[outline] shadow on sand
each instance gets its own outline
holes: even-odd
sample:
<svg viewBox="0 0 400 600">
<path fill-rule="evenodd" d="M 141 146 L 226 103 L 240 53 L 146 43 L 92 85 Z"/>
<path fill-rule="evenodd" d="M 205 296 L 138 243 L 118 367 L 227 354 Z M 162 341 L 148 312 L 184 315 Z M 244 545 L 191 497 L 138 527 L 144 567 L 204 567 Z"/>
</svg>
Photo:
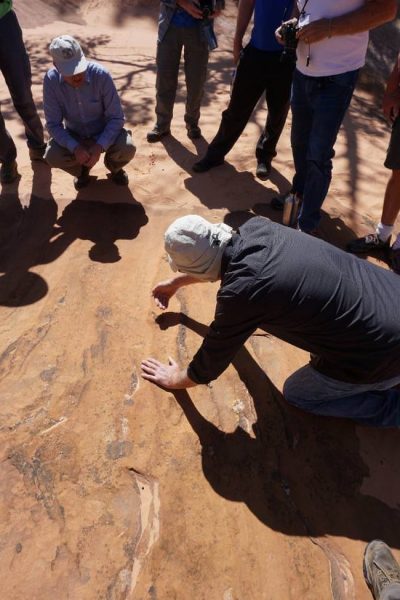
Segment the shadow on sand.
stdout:
<svg viewBox="0 0 400 600">
<path fill-rule="evenodd" d="M 115 185 L 107 181 L 96 181 L 78 194 L 77 198 L 66 207 L 59 219 L 57 205 L 50 191 L 51 179 L 51 170 L 43 163 L 33 163 L 34 175 L 31 195 L 25 205 L 21 203 L 18 190 L 19 182 L 3 187 L 0 196 L 0 270 L 3 274 L 0 278 L 0 306 L 21 306 L 31 304 L 43 298 L 49 290 L 46 281 L 39 275 L 30 270 L 36 266 L 51 263 L 61 256 L 73 242 L 79 239 L 90 240 L 93 244 L 88 257 L 93 261 L 105 263 L 115 262 L 121 259 L 116 242 L 121 239 L 134 239 L 148 220 L 142 205 L 136 202 L 128 187 L 118 188 L 117 195 Z M 111 198 L 110 202 L 99 201 L 98 197 L 104 199 Z"/>
<path fill-rule="evenodd" d="M 377 453 L 385 438 L 385 445 L 398 455 L 400 443 L 398 431 L 356 427 L 351 421 L 308 415 L 287 405 L 282 396 L 244 346 L 238 353 L 233 364 L 252 399 L 257 416 L 252 435 L 239 426 L 232 432 L 226 433 L 204 418 L 197 409 L 186 391 L 177 391 L 174 395 L 201 444 L 203 472 L 208 482 L 219 495 L 231 501 L 243 502 L 260 521 L 274 530 L 291 535 L 309 536 L 314 539 L 329 534 L 367 541 L 380 537 L 395 548 L 400 548 L 400 510 L 392 508 L 376 497 L 364 495 L 361 490 L 364 479 L 372 475 L 360 454 L 360 440 L 368 441 Z M 157 322 L 162 329 L 174 326 L 187 327 L 204 337 L 207 327 L 181 313 L 170 313 L 159 316 Z M 400 509 L 400 482 L 393 478 L 391 496 Z"/>
</svg>

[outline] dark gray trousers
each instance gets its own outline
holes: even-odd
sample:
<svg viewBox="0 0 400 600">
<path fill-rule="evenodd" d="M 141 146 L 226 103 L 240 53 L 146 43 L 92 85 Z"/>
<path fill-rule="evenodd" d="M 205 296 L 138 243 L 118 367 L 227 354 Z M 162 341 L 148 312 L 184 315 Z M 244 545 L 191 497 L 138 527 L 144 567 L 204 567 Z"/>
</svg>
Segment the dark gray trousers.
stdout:
<svg viewBox="0 0 400 600">
<path fill-rule="evenodd" d="M 24 124 L 29 147 L 36 148 L 44 146 L 44 139 L 43 128 L 34 103 L 31 91 L 31 70 L 28 56 L 23 41 L 21 29 L 14 11 L 9 11 L 0 21 L 0 69 L 7 84 L 14 107 Z M 0 163 L 15 161 L 17 151 L 13 141 L 5 126 L 4 119 L 0 111 Z"/>
<path fill-rule="evenodd" d="M 164 131 L 169 129 L 172 118 L 177 89 L 179 68 L 182 51 L 184 51 L 184 68 L 187 92 L 185 114 L 185 121 L 188 126 L 197 126 L 199 119 L 202 96 L 207 73 L 208 55 L 208 46 L 202 34 L 200 26 L 187 28 L 170 25 L 170 26 L 162 41 L 158 42 L 157 49 L 156 108 L 157 125 L 160 130 Z"/>
</svg>

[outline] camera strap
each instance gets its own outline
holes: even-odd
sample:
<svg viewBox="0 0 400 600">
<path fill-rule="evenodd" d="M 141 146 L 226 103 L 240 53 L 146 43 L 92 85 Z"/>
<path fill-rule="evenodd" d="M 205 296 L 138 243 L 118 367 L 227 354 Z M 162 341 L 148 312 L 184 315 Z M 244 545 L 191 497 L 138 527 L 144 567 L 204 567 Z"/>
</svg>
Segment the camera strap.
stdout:
<svg viewBox="0 0 400 600">
<path fill-rule="evenodd" d="M 310 0 L 305 0 L 304 4 L 300 12 L 300 15 L 304 15 L 305 14 L 305 10 L 307 5 L 309 1 Z"/>
</svg>

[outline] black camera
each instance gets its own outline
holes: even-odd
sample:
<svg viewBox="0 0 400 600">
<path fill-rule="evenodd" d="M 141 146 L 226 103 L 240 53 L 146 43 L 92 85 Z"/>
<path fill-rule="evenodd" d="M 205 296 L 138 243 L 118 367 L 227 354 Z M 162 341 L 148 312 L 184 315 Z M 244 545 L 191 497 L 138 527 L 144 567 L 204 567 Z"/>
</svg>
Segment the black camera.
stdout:
<svg viewBox="0 0 400 600">
<path fill-rule="evenodd" d="M 214 13 L 215 9 L 215 0 L 199 0 L 199 5 L 201 10 L 203 14 L 203 19 L 207 19 Z"/>
<path fill-rule="evenodd" d="M 296 54 L 296 50 L 298 42 L 297 33 L 299 29 L 296 22 L 291 21 L 283 23 L 280 29 L 280 34 L 283 40 L 284 44 L 284 48 L 281 57 L 281 62 L 289 64 L 295 64 L 297 59 Z"/>
<path fill-rule="evenodd" d="M 199 0 L 198 6 L 202 12 L 201 27 L 203 36 L 205 40 L 210 51 L 215 50 L 218 46 L 217 39 L 214 32 L 212 19 L 210 18 L 214 13 L 216 4 L 216 0 Z"/>
</svg>

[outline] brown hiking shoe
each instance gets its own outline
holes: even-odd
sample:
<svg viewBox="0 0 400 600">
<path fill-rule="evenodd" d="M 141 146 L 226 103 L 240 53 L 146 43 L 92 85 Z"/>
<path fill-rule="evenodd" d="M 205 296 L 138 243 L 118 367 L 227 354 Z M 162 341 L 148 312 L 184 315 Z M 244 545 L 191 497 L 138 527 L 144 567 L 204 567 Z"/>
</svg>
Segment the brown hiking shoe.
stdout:
<svg viewBox="0 0 400 600">
<path fill-rule="evenodd" d="M 382 540 L 373 540 L 366 547 L 364 555 L 363 567 L 365 580 L 375 599 L 379 600 L 382 592 L 389 584 L 400 584 L 400 567 L 387 545 Z"/>
</svg>

